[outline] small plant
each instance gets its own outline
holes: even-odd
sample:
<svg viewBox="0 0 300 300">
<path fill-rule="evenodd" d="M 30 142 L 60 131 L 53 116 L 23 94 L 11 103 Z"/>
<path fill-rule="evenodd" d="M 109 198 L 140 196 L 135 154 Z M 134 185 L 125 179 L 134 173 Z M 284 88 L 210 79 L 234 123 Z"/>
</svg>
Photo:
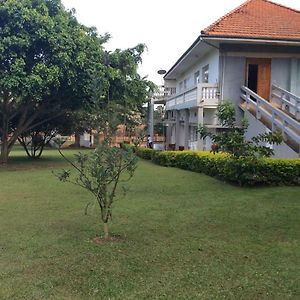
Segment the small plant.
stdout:
<svg viewBox="0 0 300 300">
<path fill-rule="evenodd" d="M 270 146 L 265 146 L 261 143 L 266 143 L 270 145 L 283 143 L 283 138 L 280 132 L 266 133 L 260 134 L 254 137 L 250 140 L 245 140 L 245 134 L 249 125 L 246 119 L 242 120 L 241 124 L 237 124 L 235 116 L 235 110 L 233 104 L 229 102 L 224 102 L 218 106 L 217 116 L 221 125 L 225 127 L 222 132 L 215 134 L 209 131 L 206 127 L 201 124 L 199 124 L 198 128 L 201 138 L 210 137 L 213 142 L 212 152 L 217 152 L 221 151 L 230 154 L 235 158 L 244 157 L 252 158 L 261 157 L 269 157 L 274 154 L 273 150 Z"/>
<path fill-rule="evenodd" d="M 146 133 L 144 129 L 139 129 L 136 133 L 136 134 L 132 141 L 135 148 L 137 148 L 142 144 L 145 139 L 146 135 Z"/>
<path fill-rule="evenodd" d="M 107 141 L 105 141 L 96 148 L 93 152 L 85 153 L 78 153 L 75 157 L 75 161 L 74 162 L 65 157 L 60 148 L 59 149 L 59 153 L 64 157 L 77 173 L 78 174 L 72 176 L 70 170 L 64 170 L 59 174 L 57 175 L 60 181 L 67 182 L 77 185 L 92 193 L 98 203 L 100 210 L 100 218 L 103 223 L 104 229 L 104 239 L 109 239 L 109 232 L 108 223 L 112 218 L 112 206 L 117 193 L 118 185 L 122 182 L 129 181 L 132 177 L 136 168 L 137 162 L 137 157 L 129 147 L 121 148 L 111 147 Z M 86 207 L 85 212 L 86 214 L 90 202 Z"/>
</svg>

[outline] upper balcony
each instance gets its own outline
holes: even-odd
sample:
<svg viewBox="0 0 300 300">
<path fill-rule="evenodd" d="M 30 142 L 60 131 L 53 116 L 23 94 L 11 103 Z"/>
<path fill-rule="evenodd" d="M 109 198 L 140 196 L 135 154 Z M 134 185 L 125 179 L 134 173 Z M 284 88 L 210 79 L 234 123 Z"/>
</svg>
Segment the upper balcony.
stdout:
<svg viewBox="0 0 300 300">
<path fill-rule="evenodd" d="M 199 83 L 198 85 L 184 91 L 180 93 L 176 93 L 176 89 L 172 88 L 173 94 L 167 91 L 166 100 L 166 110 L 170 110 L 177 109 L 177 110 L 195 107 L 214 108 L 218 106 L 220 99 L 218 86 L 216 85 L 205 83 Z"/>
</svg>

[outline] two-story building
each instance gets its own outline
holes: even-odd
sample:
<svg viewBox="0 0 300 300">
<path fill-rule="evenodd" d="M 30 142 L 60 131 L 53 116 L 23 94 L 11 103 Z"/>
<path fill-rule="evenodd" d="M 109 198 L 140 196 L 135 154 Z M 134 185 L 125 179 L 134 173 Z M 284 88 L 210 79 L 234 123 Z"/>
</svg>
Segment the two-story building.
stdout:
<svg viewBox="0 0 300 300">
<path fill-rule="evenodd" d="M 213 132 L 225 130 L 219 124 L 216 115 L 217 107 L 220 102 L 226 100 L 231 101 L 236 105 L 237 121 L 244 116 L 249 120 L 248 138 L 263 132 L 281 130 L 286 141 L 282 145 L 274 146 L 275 156 L 286 157 L 299 157 L 300 132 L 300 12 L 296 10 L 265 0 L 249 0 L 202 31 L 195 41 L 164 76 L 165 87 L 168 92 L 168 96 L 166 100 L 166 113 L 167 143 L 170 149 L 191 149 L 210 150 L 211 143 L 209 139 L 201 140 L 197 133 L 198 124 L 204 124 Z"/>
</svg>

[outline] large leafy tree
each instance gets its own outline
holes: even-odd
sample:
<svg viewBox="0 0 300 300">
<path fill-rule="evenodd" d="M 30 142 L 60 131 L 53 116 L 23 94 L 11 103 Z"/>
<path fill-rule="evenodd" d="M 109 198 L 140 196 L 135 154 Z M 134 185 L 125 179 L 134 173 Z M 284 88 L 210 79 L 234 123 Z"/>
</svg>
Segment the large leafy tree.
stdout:
<svg viewBox="0 0 300 300">
<path fill-rule="evenodd" d="M 78 23 L 72 11 L 66 11 L 59 0 L 0 0 L 0 136 L 1 146 L 0 163 L 6 163 L 10 152 L 16 140 L 25 133 L 29 134 L 45 123 L 50 123 L 57 127 L 54 121 L 66 114 L 79 109 L 84 114 L 96 116 L 96 120 L 112 104 L 121 106 L 125 116 L 141 110 L 142 106 L 154 89 L 154 85 L 145 78 L 141 78 L 137 70 L 146 45 L 140 44 L 133 48 L 111 52 L 104 51 L 103 45 L 109 38 L 108 33 L 100 37 L 94 28 L 88 28 Z"/>
<path fill-rule="evenodd" d="M 118 49 L 111 53 L 106 53 L 105 61 L 110 71 L 108 98 L 110 100 L 116 101 L 120 104 L 122 104 L 132 111 L 138 109 L 139 111 L 149 95 L 154 92 L 155 88 L 154 84 L 145 78 L 142 78 L 138 73 L 138 66 L 142 61 L 142 54 L 144 53 L 146 45 L 140 44 L 133 48 L 122 50 Z"/>
<path fill-rule="evenodd" d="M 97 78 L 98 89 L 104 91 L 108 88 L 107 69 L 103 63 L 104 53 L 101 44 L 107 40 L 107 35 L 99 38 L 94 30 L 83 26 L 78 23 L 72 12 L 65 11 L 59 0 L 0 0 L 0 7 L 0 126 L 1 148 L 0 163 L 6 163 L 11 149 L 18 137 L 50 119 L 58 117 L 66 112 L 89 104 L 93 90 L 93 79 Z"/>
<path fill-rule="evenodd" d="M 156 85 L 145 77 L 141 77 L 138 72 L 138 67 L 142 60 L 142 56 L 146 48 L 145 44 L 139 44 L 135 47 L 123 50 L 117 49 L 113 52 L 109 52 L 105 51 L 104 55 L 105 75 L 106 77 L 105 86 L 99 77 L 93 78 L 93 94 L 91 102 L 82 110 L 76 113 L 75 117 L 78 125 L 76 132 L 90 131 L 92 129 L 99 131 L 104 131 L 105 135 L 112 135 L 111 129 L 116 130 L 118 125 L 122 124 L 126 125 L 126 130 L 130 132 L 135 127 L 142 124 L 142 117 L 145 112 L 143 106 L 149 99 L 156 90 Z"/>
</svg>

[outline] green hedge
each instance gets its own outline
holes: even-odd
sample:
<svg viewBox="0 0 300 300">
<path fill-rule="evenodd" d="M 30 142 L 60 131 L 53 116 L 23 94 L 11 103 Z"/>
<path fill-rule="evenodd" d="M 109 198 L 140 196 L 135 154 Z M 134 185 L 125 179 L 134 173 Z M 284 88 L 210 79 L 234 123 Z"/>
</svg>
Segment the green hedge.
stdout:
<svg viewBox="0 0 300 300">
<path fill-rule="evenodd" d="M 142 158 L 150 160 L 157 164 L 168 167 L 175 167 L 183 169 L 206 174 L 223 180 L 241 185 L 248 185 L 252 186 L 257 185 L 300 185 L 300 159 L 273 159 L 269 158 L 259 159 L 241 158 L 237 159 L 221 153 L 214 154 L 206 151 L 155 151 L 151 149 L 143 148 L 137 148 L 137 155 Z"/>
<path fill-rule="evenodd" d="M 146 148 L 138 147 L 140 148 L 136 148 L 136 151 L 135 149 L 137 156 L 138 156 L 142 158 L 147 160 L 151 160 L 153 155 L 157 152 L 157 151 L 150 148 Z"/>
</svg>

